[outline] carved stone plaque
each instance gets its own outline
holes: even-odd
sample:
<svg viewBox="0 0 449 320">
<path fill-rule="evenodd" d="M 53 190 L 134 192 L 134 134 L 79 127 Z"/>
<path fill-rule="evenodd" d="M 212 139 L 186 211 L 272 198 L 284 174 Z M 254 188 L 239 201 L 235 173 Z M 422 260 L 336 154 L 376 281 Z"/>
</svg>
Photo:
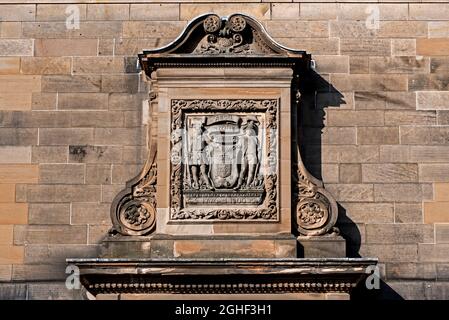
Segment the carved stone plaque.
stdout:
<svg viewBox="0 0 449 320">
<path fill-rule="evenodd" d="M 279 104 L 277 99 L 199 99 L 193 100 L 175 99 L 170 101 L 172 109 L 171 130 L 171 220 L 229 220 L 233 221 L 258 220 L 276 220 L 278 216 L 277 193 L 277 116 Z"/>
</svg>

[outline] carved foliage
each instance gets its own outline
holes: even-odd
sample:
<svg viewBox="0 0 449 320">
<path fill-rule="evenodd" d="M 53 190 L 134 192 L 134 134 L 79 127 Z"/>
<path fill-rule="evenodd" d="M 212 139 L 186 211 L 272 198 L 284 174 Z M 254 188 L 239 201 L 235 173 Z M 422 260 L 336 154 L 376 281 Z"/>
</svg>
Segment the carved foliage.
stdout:
<svg viewBox="0 0 449 320">
<path fill-rule="evenodd" d="M 253 208 L 184 208 L 183 203 L 183 161 L 181 132 L 183 128 L 183 111 L 191 112 L 196 111 L 208 112 L 212 111 L 247 112 L 264 112 L 266 124 L 267 133 L 265 138 L 268 152 L 270 159 L 276 159 L 276 148 L 275 137 L 277 125 L 277 119 L 278 101 L 274 99 L 243 99 L 227 100 L 223 99 L 215 100 L 180 100 L 176 99 L 171 101 L 172 112 L 171 127 L 172 132 L 171 141 L 171 176 L 170 195 L 171 209 L 170 220 L 245 220 L 249 219 L 268 220 L 275 220 L 278 218 L 277 201 L 277 166 L 276 161 L 271 161 L 269 171 L 264 177 L 263 186 L 265 190 L 265 198 L 262 206 Z"/>
<path fill-rule="evenodd" d="M 272 54 L 273 50 L 267 45 L 256 30 L 248 25 L 244 16 L 240 15 L 232 15 L 226 20 L 221 18 L 216 15 L 209 15 L 203 22 L 204 31 L 206 32 L 206 36 L 201 40 L 194 52 L 198 54 L 252 54 L 259 53 Z"/>
</svg>

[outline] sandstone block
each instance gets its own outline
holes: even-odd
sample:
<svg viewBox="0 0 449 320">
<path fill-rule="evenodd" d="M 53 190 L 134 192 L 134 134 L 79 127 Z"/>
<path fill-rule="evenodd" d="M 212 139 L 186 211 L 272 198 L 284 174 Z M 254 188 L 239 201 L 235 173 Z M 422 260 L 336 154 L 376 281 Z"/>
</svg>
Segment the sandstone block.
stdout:
<svg viewBox="0 0 449 320">
<path fill-rule="evenodd" d="M 146 21 L 150 20 L 159 21 L 168 21 L 172 20 L 175 21 L 180 20 L 180 13 L 179 4 L 136 4 L 130 4 L 130 20 L 142 20 Z"/>
<path fill-rule="evenodd" d="M 366 224 L 366 242 L 368 243 L 391 244 L 398 243 L 406 244 L 411 243 L 434 242 L 434 229 L 432 225 L 414 224 Z"/>
<path fill-rule="evenodd" d="M 28 205 L 23 203 L 0 203 L 0 224 L 26 224 L 28 220 Z M 5 186 L 9 185 L 0 185 L 0 190 L 10 192 L 14 190 L 8 190 Z"/>
<path fill-rule="evenodd" d="M 104 20 L 108 21 L 113 20 L 129 20 L 129 4 L 87 4 L 87 20 Z"/>
<path fill-rule="evenodd" d="M 2 4 L 2 9 L 0 13 L 0 21 L 34 21 L 36 13 L 36 6 L 32 4 L 28 4 L 18 5 L 14 4 L 8 5 Z"/>
<path fill-rule="evenodd" d="M 33 128 L 0 128 L 0 145 L 24 146 L 35 145 L 37 144 L 37 129 Z"/>
<path fill-rule="evenodd" d="M 436 279 L 437 274 L 436 265 L 429 263 L 386 263 L 386 275 L 388 279 L 406 279 L 413 280 L 420 279 L 425 280 Z"/>
<path fill-rule="evenodd" d="M 21 246 L 5 245 L 1 244 L 3 245 L 0 245 L 0 264 L 19 264 L 23 263 L 24 257 L 24 248 Z"/>
<path fill-rule="evenodd" d="M 417 54 L 420 55 L 431 56 L 446 55 L 449 49 L 449 39 L 443 38 L 435 38 L 431 39 L 417 39 L 416 48 Z"/>
<path fill-rule="evenodd" d="M 449 243 L 449 225 L 447 224 L 435 224 L 435 238 L 436 243 Z"/>
<path fill-rule="evenodd" d="M 95 144 L 106 145 L 143 145 L 146 138 L 146 133 L 140 128 L 95 128 L 95 138 L 94 140 Z M 77 129 L 82 131 L 83 129 Z M 85 131 L 89 129 L 84 129 Z M 76 142 L 72 144 L 77 144 Z"/>
<path fill-rule="evenodd" d="M 123 37 L 126 38 L 162 38 L 160 37 L 172 38 L 177 37 L 184 27 L 186 23 L 179 21 L 162 21 L 158 22 L 146 21 L 124 21 L 123 24 Z"/>
<path fill-rule="evenodd" d="M 399 131 L 398 127 L 358 127 L 357 130 L 357 142 L 360 144 L 373 144 L 377 145 L 382 144 L 399 144 Z"/>
<path fill-rule="evenodd" d="M 423 223 L 423 207 L 422 203 L 395 203 L 394 206 L 395 219 L 395 223 Z"/>
<path fill-rule="evenodd" d="M 34 51 L 36 56 L 95 56 L 97 53 L 98 39 L 35 39 L 35 47 Z"/>
<path fill-rule="evenodd" d="M 413 4 L 415 3 L 409 5 L 409 16 L 411 20 L 449 20 L 449 4 L 444 3 L 438 4 Z"/>
<path fill-rule="evenodd" d="M 422 201 L 423 198 L 425 198 L 425 193 L 423 189 L 424 187 L 418 184 L 403 183 L 399 184 L 374 184 L 374 201 L 379 202 L 386 202 L 390 201 L 401 202 L 413 202 Z"/>
<path fill-rule="evenodd" d="M 449 110 L 449 91 L 431 92 L 433 91 L 426 91 L 422 92 L 417 92 L 417 110 Z"/>
<path fill-rule="evenodd" d="M 391 41 L 383 39 L 354 39 L 349 38 L 345 39 L 340 39 L 340 51 L 342 55 L 359 56 L 389 56 L 391 53 Z"/>
<path fill-rule="evenodd" d="M 308 52 L 313 52 L 318 55 L 335 55 L 339 54 L 339 38 L 303 38 L 285 37 L 281 36 L 279 37 L 275 37 L 275 40 L 284 45 L 293 48 L 307 51 Z"/>
<path fill-rule="evenodd" d="M 55 203 L 78 202 L 96 202 L 100 201 L 101 195 L 101 185 L 27 185 L 26 194 L 27 201 L 31 203 Z"/>
<path fill-rule="evenodd" d="M 77 57 L 73 58 L 73 74 L 88 73 L 117 73 L 124 72 L 124 59 L 120 57 L 108 57 Z"/>
<path fill-rule="evenodd" d="M 60 203 L 32 203 L 29 207 L 29 224 L 41 224 L 45 225 L 62 224 L 70 224 L 70 204 Z"/>
<path fill-rule="evenodd" d="M 449 37 L 449 21 L 429 21 L 428 24 L 428 30 L 429 28 L 428 34 L 428 38 L 445 38 Z"/>
<path fill-rule="evenodd" d="M 31 164 L 0 164 L 0 181 L 7 184 L 12 183 L 37 183 L 38 171 L 38 166 Z"/>
<path fill-rule="evenodd" d="M 283 20 L 271 20 L 267 22 L 267 30 L 270 35 L 274 37 L 287 37 L 322 38 L 327 38 L 329 35 L 329 24 L 325 21 L 305 21 Z"/>
<path fill-rule="evenodd" d="M 22 93 L 41 92 L 41 77 L 33 75 L 0 75 L 0 93 Z"/>
<path fill-rule="evenodd" d="M 271 19 L 274 20 L 298 20 L 300 16 L 300 7 L 299 3 L 275 3 L 271 5 Z"/>
<path fill-rule="evenodd" d="M 24 94 L 10 93 L 0 93 L 0 110 L 17 111 L 31 110 L 31 107 L 32 93 L 27 93 L 29 94 L 23 93 Z"/>
<path fill-rule="evenodd" d="M 416 40 L 414 39 L 392 39 L 392 55 L 395 56 L 415 56 L 416 54 Z"/>
<path fill-rule="evenodd" d="M 342 207 L 346 210 L 345 216 L 351 220 L 356 223 L 392 223 L 394 220 L 394 215 L 393 204 L 389 203 L 372 203 L 368 202 L 354 203 L 341 203 Z M 345 219 L 344 217 L 341 218 Z"/>
<path fill-rule="evenodd" d="M 111 165 L 106 165 L 90 164 L 86 166 L 86 184 L 110 184 L 111 182 Z"/>
<path fill-rule="evenodd" d="M 374 200 L 373 185 L 371 184 L 327 184 L 326 189 L 334 195 L 337 201 L 348 202 L 361 202 L 372 201 Z"/>
<path fill-rule="evenodd" d="M 68 6 L 65 4 L 38 4 L 36 14 L 36 21 L 66 21 L 67 17 L 73 12 L 69 10 L 66 12 Z M 79 12 L 79 19 L 82 21 L 86 20 L 86 10 L 87 6 L 84 4 L 76 4 Z"/>
<path fill-rule="evenodd" d="M 125 74 L 121 75 L 103 75 L 102 78 L 101 92 L 111 92 L 132 93 L 136 93 L 138 90 L 139 78 L 137 74 Z"/>
<path fill-rule="evenodd" d="M 121 147 L 107 146 L 98 146 L 76 145 L 69 145 L 69 162 L 88 163 L 122 163 L 122 151 Z"/>
<path fill-rule="evenodd" d="M 235 5 L 233 4 L 191 4 L 183 4 L 183 2 L 180 6 L 180 20 L 190 20 L 195 17 L 206 12 L 211 12 L 216 13 L 222 16 L 226 16 L 235 13 Z M 266 3 L 261 4 L 243 4 L 239 5 L 239 12 L 248 14 L 258 19 L 270 19 L 270 5 Z"/>
<path fill-rule="evenodd" d="M 101 75 L 76 75 L 72 76 L 60 75 L 56 75 L 54 76 L 43 76 L 42 83 L 42 91 L 45 92 L 99 92 L 101 87 Z"/>
<path fill-rule="evenodd" d="M 71 58 L 67 57 L 21 57 L 21 72 L 24 74 L 61 74 L 71 74 Z"/>
<path fill-rule="evenodd" d="M 108 108 L 108 94 L 102 93 L 60 93 L 58 96 L 58 109 L 63 110 L 103 110 Z M 90 113 L 84 113 L 87 115 L 91 114 Z"/>
<path fill-rule="evenodd" d="M 60 145 L 83 144 L 90 144 L 93 142 L 94 134 L 94 129 L 82 128 L 44 128 L 40 129 L 39 136 L 39 145 Z"/>
<path fill-rule="evenodd" d="M 85 166 L 82 164 L 39 164 L 39 183 L 44 184 L 83 184 L 85 180 Z"/>
<path fill-rule="evenodd" d="M 63 163 L 67 162 L 67 146 L 32 146 L 32 163 Z"/>
<path fill-rule="evenodd" d="M 31 147 L 27 146 L 1 146 L 0 149 L 0 163 L 31 163 Z"/>
<path fill-rule="evenodd" d="M 435 196 L 435 201 L 449 201 L 449 183 L 436 183 L 434 184 Z"/>
<path fill-rule="evenodd" d="M 124 117 L 124 113 L 120 112 L 93 111 L 92 111 L 86 112 L 71 112 L 71 123 L 72 127 L 97 127 L 95 128 L 104 127 L 120 127 L 124 126 L 124 121 L 126 121 L 126 114 Z"/>
<path fill-rule="evenodd" d="M 55 93 L 45 93 L 35 92 L 37 93 L 32 93 L 31 102 L 31 108 L 34 110 L 55 110 L 56 108 L 57 98 L 57 94 Z"/>
<path fill-rule="evenodd" d="M 83 225 L 88 224 L 110 224 L 110 204 L 82 203 L 74 203 L 72 206 L 72 214 L 71 216 L 72 224 L 79 224 Z"/>
<path fill-rule="evenodd" d="M 18 74 L 20 71 L 20 57 L 0 57 L 0 75 L 9 74 Z"/>
<path fill-rule="evenodd" d="M 342 183 L 360 183 L 361 181 L 361 166 L 358 164 L 341 164 L 339 170 L 339 181 Z"/>
<path fill-rule="evenodd" d="M 419 261 L 428 262 L 446 262 L 449 258 L 449 244 L 444 243 L 438 244 L 421 244 L 418 244 Z"/>
<path fill-rule="evenodd" d="M 349 66 L 351 75 L 352 74 L 364 74 L 369 73 L 369 61 L 368 57 L 358 56 L 351 56 L 349 60 Z"/>
<path fill-rule="evenodd" d="M 13 184 L 0 184 L 0 203 L 5 203 L 3 202 L 10 203 L 15 202 L 15 185 Z"/>
<path fill-rule="evenodd" d="M 417 181 L 418 177 L 418 166 L 415 164 L 392 164 L 385 163 L 381 164 L 362 164 L 362 182 L 383 182 L 387 183 L 402 182 L 410 182 Z"/>
<path fill-rule="evenodd" d="M 448 223 L 449 221 L 449 202 L 425 202 L 424 205 L 424 222 L 427 223 Z"/>
<path fill-rule="evenodd" d="M 448 144 L 449 138 L 449 128 L 445 127 L 427 126 L 403 126 L 400 133 L 401 137 L 401 144 L 420 145 L 444 145 Z"/>
<path fill-rule="evenodd" d="M 380 161 L 384 163 L 402 163 L 413 162 L 411 159 L 410 150 L 410 146 L 398 145 L 380 145 L 379 147 L 380 157 Z"/>
<path fill-rule="evenodd" d="M 87 235 L 87 226 L 53 225 L 49 226 L 43 225 L 25 225 L 21 226 L 16 226 L 14 232 L 14 244 L 44 244 L 46 245 L 51 244 L 81 244 L 86 243 Z"/>
</svg>

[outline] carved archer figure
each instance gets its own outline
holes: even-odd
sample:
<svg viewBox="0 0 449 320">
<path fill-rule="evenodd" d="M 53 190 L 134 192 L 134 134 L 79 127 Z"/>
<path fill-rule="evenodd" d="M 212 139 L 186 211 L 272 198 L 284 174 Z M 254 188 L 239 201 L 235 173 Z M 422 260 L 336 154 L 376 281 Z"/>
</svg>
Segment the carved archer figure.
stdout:
<svg viewBox="0 0 449 320">
<path fill-rule="evenodd" d="M 237 185 L 234 189 L 236 190 L 241 187 L 246 176 L 246 186 L 249 187 L 253 182 L 256 174 L 256 170 L 258 166 L 259 162 L 258 155 L 258 138 L 256 133 L 258 121 L 256 117 L 251 116 L 246 119 L 246 122 L 242 124 L 243 134 L 239 139 L 236 146 L 237 151 L 237 155 L 239 158 L 241 166 L 239 177 Z"/>
</svg>

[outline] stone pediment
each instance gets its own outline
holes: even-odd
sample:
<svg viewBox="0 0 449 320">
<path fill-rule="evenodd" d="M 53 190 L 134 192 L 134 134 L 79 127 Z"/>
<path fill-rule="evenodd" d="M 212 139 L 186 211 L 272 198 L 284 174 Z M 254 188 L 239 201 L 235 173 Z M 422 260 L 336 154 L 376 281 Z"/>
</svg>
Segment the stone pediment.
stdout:
<svg viewBox="0 0 449 320">
<path fill-rule="evenodd" d="M 150 77 L 153 70 L 162 67 L 208 67 L 212 65 L 216 67 L 243 67 L 269 67 L 283 67 L 287 66 L 295 69 L 308 67 L 311 56 L 304 51 L 287 48 L 276 42 L 259 22 L 249 16 L 238 13 L 225 17 L 221 17 L 211 12 L 200 16 L 192 20 L 174 41 L 163 47 L 150 50 L 144 50 L 139 56 L 140 62 L 143 69 Z"/>
</svg>

